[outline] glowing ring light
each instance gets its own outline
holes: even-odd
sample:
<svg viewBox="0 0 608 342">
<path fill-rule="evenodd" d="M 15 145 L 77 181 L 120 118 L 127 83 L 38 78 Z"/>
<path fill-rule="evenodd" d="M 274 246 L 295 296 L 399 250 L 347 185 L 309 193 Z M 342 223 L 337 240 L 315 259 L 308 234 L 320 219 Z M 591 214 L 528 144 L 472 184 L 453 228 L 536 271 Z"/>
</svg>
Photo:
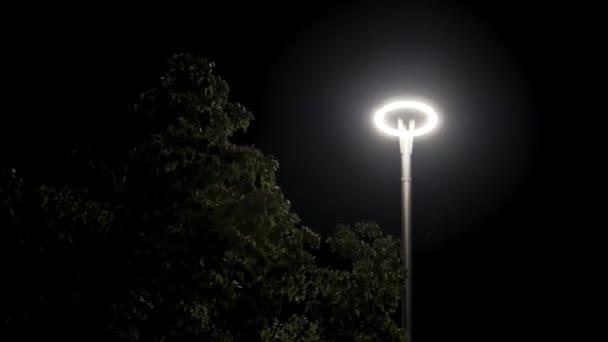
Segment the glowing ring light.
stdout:
<svg viewBox="0 0 608 342">
<path fill-rule="evenodd" d="M 406 134 L 413 136 L 419 136 L 429 132 L 438 124 L 438 115 L 433 109 L 433 108 L 423 103 L 415 101 L 396 101 L 398 102 L 393 102 L 386 105 L 380 109 L 375 113 L 374 121 L 377 127 L 384 133 L 394 136 L 401 136 L 399 129 L 388 126 L 384 121 L 386 114 L 392 111 L 400 109 L 414 109 L 427 115 L 428 119 L 425 125 L 412 131 L 407 131 Z"/>
</svg>

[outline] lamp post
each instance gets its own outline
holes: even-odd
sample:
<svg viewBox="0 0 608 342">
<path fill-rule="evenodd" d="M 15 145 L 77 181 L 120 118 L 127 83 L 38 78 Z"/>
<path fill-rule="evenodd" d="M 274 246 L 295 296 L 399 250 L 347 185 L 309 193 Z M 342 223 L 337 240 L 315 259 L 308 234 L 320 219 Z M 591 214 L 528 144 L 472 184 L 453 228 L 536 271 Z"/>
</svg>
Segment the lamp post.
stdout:
<svg viewBox="0 0 608 342">
<path fill-rule="evenodd" d="M 413 149 L 414 137 L 427 133 L 433 129 L 438 123 L 438 116 L 434 110 L 429 106 L 423 103 L 415 101 L 398 101 L 387 104 L 375 113 L 374 121 L 377 127 L 385 133 L 399 138 L 402 176 L 401 178 L 402 188 L 402 200 L 403 204 L 402 219 L 402 242 L 403 258 L 406 270 L 406 277 L 404 283 L 404 292 L 402 310 L 402 326 L 406 331 L 407 337 L 407 341 L 411 342 L 412 318 L 412 241 L 411 218 L 411 186 L 412 182 L 411 171 L 411 156 Z M 397 128 L 390 127 L 385 122 L 385 116 L 390 112 L 397 110 L 414 110 L 422 113 L 427 116 L 426 122 L 422 127 L 416 128 L 416 124 L 414 119 L 409 120 L 407 127 L 401 118 L 398 118 L 398 122 Z"/>
</svg>

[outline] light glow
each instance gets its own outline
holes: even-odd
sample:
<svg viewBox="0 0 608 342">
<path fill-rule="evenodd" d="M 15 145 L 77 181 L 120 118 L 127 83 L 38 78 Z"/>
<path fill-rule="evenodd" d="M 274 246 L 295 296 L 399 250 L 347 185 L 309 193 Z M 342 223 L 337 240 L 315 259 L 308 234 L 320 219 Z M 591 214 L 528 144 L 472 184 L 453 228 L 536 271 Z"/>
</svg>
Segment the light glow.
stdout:
<svg viewBox="0 0 608 342">
<path fill-rule="evenodd" d="M 423 103 L 416 101 L 395 101 L 384 106 L 375 113 L 374 120 L 377 127 L 384 133 L 394 136 L 401 136 L 399 129 L 388 126 L 385 122 L 385 117 L 389 112 L 400 109 L 412 109 L 423 113 L 427 115 L 428 119 L 425 125 L 415 129 L 412 131 L 404 130 L 404 135 L 419 136 L 428 133 L 436 126 L 439 120 L 437 113 L 435 112 L 433 108 Z"/>
</svg>

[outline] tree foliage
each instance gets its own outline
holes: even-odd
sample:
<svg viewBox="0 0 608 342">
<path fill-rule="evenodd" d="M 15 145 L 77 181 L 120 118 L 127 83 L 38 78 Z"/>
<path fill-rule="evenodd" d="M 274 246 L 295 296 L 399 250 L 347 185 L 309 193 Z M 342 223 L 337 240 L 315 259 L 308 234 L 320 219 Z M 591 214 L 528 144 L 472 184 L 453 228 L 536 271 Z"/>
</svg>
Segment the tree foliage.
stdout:
<svg viewBox="0 0 608 342">
<path fill-rule="evenodd" d="M 339 226 L 334 235 L 321 242 L 320 235 L 302 224 L 276 183 L 277 161 L 252 147 L 234 144 L 234 133 L 245 130 L 254 116 L 242 106 L 229 100 L 227 83 L 213 74 L 213 64 L 192 55 L 175 55 L 156 88 L 143 92 L 106 140 L 96 145 L 76 147 L 69 156 L 65 179 L 49 184 L 28 184 L 13 169 L 4 171 L 0 180 L 0 220 L 8 263 L 4 279 L 9 285 L 2 302 L 6 303 L 5 330 L 24 340 L 74 337 L 83 340 L 155 341 L 398 341 L 404 336 L 394 321 L 403 277 L 398 242 L 371 223 Z"/>
</svg>

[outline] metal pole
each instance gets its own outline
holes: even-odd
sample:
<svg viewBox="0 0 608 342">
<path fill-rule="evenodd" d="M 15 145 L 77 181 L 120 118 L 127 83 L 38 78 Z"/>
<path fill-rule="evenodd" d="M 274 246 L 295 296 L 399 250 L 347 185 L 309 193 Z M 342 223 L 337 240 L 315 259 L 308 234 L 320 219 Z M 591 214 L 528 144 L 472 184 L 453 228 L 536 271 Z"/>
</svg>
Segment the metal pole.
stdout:
<svg viewBox="0 0 608 342">
<path fill-rule="evenodd" d="M 407 131 L 413 131 L 415 127 L 415 121 L 410 119 L 408 129 L 404 126 L 402 119 L 398 119 L 398 128 L 400 132 L 399 140 L 402 169 L 402 198 L 403 202 L 402 231 L 402 244 L 406 274 L 404 282 L 404 293 L 402 307 L 402 326 L 406 331 L 406 341 L 411 342 L 412 320 L 412 242 L 411 219 L 411 185 L 412 181 L 411 172 L 411 155 L 413 148 L 413 136 L 407 134 Z"/>
</svg>

